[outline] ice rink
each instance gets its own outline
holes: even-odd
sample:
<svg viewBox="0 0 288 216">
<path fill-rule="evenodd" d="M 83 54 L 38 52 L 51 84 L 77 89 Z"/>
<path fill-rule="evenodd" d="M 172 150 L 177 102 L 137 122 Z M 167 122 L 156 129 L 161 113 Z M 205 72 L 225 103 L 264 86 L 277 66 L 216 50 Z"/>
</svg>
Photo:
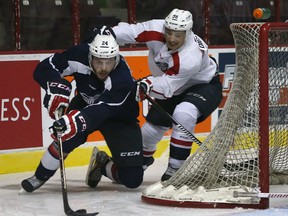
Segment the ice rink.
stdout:
<svg viewBox="0 0 288 216">
<path fill-rule="evenodd" d="M 103 177 L 97 188 L 92 189 L 85 185 L 84 178 L 85 178 L 87 166 L 67 168 L 66 173 L 68 188 L 68 197 L 70 206 L 73 210 L 84 209 L 88 212 L 99 212 L 100 216 L 197 216 L 215 216 L 219 215 L 224 216 L 228 215 L 245 216 L 259 215 L 263 216 L 267 215 L 280 216 L 288 216 L 288 199 L 270 199 L 270 209 L 262 210 L 244 209 L 240 208 L 232 209 L 202 209 L 182 208 L 158 206 L 145 203 L 141 201 L 142 190 L 147 186 L 158 181 L 166 168 L 167 158 L 158 158 L 155 162 L 145 173 L 144 182 L 139 188 L 132 190 L 116 184 L 111 183 L 109 179 Z M 29 177 L 34 173 L 31 172 L 0 175 L 0 216 L 56 216 L 64 216 L 60 177 L 59 171 L 44 185 L 41 188 L 30 194 L 17 195 L 20 189 L 20 183 L 24 178 Z M 274 186 L 271 188 L 272 192 L 288 192 L 288 185 L 284 186 Z"/>
</svg>

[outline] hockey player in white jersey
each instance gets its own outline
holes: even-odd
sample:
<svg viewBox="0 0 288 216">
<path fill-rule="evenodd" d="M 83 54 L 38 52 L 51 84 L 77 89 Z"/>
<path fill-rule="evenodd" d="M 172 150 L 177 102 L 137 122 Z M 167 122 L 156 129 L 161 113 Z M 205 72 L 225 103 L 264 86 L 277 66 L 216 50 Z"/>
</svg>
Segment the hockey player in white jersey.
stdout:
<svg viewBox="0 0 288 216">
<path fill-rule="evenodd" d="M 208 56 L 208 48 L 204 41 L 192 31 L 193 23 L 192 14 L 188 11 L 178 9 L 174 9 L 164 20 L 152 20 L 136 24 L 120 23 L 113 28 L 119 44 L 128 44 L 145 43 L 149 50 L 149 56 L 148 60 L 149 66 L 152 76 L 146 77 L 139 81 L 138 86 L 145 86 L 144 90 L 138 87 L 138 93 L 135 98 L 139 101 L 145 100 L 145 95 L 143 91 L 153 97 L 171 115 L 186 128 L 193 133 L 196 124 L 206 119 L 218 106 L 222 99 L 222 86 L 217 69 L 217 63 Z M 144 158 L 144 162 L 147 166 L 154 162 L 153 155 L 156 150 L 156 144 L 160 141 L 167 130 L 172 126 L 172 133 L 170 141 L 170 154 L 168 168 L 160 180 L 164 181 L 170 178 L 180 167 L 189 155 L 192 145 L 192 140 L 182 131 L 175 126 L 152 106 L 146 117 L 146 121 L 142 127 Z"/>
</svg>

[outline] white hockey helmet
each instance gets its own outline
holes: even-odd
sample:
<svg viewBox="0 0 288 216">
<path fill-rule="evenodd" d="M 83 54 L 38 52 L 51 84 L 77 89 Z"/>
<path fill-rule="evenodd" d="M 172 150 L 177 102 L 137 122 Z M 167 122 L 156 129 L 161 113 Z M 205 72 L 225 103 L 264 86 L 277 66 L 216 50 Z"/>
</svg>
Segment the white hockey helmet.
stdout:
<svg viewBox="0 0 288 216">
<path fill-rule="evenodd" d="M 94 39 L 89 45 L 89 54 L 96 57 L 101 58 L 108 58 L 117 57 L 119 54 L 119 46 L 117 43 L 115 38 L 111 34 L 109 35 L 105 35 L 97 34 Z"/>
<path fill-rule="evenodd" d="M 192 31 L 193 23 L 193 19 L 192 15 L 189 11 L 185 10 L 177 9 L 173 9 L 170 13 L 165 19 L 165 22 L 164 27 L 168 29 L 179 31 L 186 31 L 186 33 L 188 33 Z"/>
</svg>

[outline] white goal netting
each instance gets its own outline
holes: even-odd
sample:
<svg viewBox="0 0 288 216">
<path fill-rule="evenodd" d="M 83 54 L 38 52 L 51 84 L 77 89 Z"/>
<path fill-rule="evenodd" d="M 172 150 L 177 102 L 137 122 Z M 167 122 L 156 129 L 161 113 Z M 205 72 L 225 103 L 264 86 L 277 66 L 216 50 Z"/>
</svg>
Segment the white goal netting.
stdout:
<svg viewBox="0 0 288 216">
<path fill-rule="evenodd" d="M 254 192 L 261 191 L 265 186 L 265 174 L 270 177 L 270 184 L 288 184 L 288 178 L 288 25 L 270 29 L 267 37 L 258 34 L 263 23 L 238 23 L 230 25 L 234 38 L 236 50 L 236 66 L 232 88 L 216 126 L 195 153 L 191 155 L 173 177 L 165 182 L 158 182 L 145 189 L 142 196 L 142 200 L 156 204 L 186 204 L 183 206 L 194 207 L 193 203 L 197 203 L 196 207 L 203 203 L 257 204 L 262 200 L 256 197 L 233 197 L 234 191 L 243 192 Z M 259 63 L 267 65 L 267 72 L 261 70 Z M 259 45 L 259 37 L 263 38 L 267 43 Z M 260 46 L 265 49 L 263 53 L 259 53 Z M 264 55 L 266 46 L 267 56 Z M 267 81 L 265 85 L 265 76 Z"/>
</svg>

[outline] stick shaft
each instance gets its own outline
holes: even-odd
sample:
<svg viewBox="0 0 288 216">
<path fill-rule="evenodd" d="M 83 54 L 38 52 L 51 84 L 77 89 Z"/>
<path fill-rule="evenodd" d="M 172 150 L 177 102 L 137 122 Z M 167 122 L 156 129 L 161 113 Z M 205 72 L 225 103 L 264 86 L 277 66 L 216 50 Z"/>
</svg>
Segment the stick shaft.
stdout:
<svg viewBox="0 0 288 216">
<path fill-rule="evenodd" d="M 190 137 L 193 141 L 199 145 L 200 145 L 203 143 L 195 137 L 189 130 L 182 125 L 176 120 L 167 112 L 154 100 L 147 94 L 145 94 L 146 98 L 159 112 L 165 116 L 166 116 L 166 118 L 170 120 L 170 122 L 177 126 L 179 128 Z"/>
<path fill-rule="evenodd" d="M 67 187 L 66 177 L 64 161 L 63 151 L 61 133 L 59 132 L 57 132 L 58 145 L 59 149 L 59 159 L 60 171 L 61 179 L 62 193 L 64 209 L 64 210 L 67 215 L 67 212 L 71 212 L 72 209 L 70 207 L 68 202 Z M 62 116 L 63 111 L 64 110 L 60 109 L 55 112 L 55 116 L 56 120 L 59 120 L 60 116 Z"/>
<path fill-rule="evenodd" d="M 59 158 L 60 174 L 61 178 L 62 194 L 63 201 L 64 211 L 67 216 L 94 216 L 98 214 L 98 212 L 92 213 L 86 213 L 86 210 L 84 209 L 75 211 L 71 209 L 70 205 L 69 204 L 67 190 L 66 174 L 65 170 L 64 157 L 63 151 L 62 140 L 61 136 L 62 132 L 58 131 L 57 134 L 58 143 L 59 149 Z M 58 120 L 63 115 L 64 111 L 63 107 L 55 111 L 55 119 Z M 81 211 L 83 212 L 78 212 Z"/>
</svg>

